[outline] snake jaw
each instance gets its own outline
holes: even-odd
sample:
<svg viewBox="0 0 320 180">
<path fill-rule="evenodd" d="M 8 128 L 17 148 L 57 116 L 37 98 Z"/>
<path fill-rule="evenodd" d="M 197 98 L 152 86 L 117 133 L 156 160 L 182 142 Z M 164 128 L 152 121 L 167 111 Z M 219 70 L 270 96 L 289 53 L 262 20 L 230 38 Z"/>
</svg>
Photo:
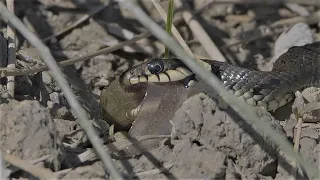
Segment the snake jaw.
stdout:
<svg viewBox="0 0 320 180">
<path fill-rule="evenodd" d="M 185 68 L 179 67 L 173 70 L 167 70 L 167 71 L 163 73 L 155 74 L 140 76 L 129 78 L 129 80 L 131 84 L 135 84 L 144 82 L 148 82 L 161 83 L 178 81 L 182 80 L 193 74 L 190 70 L 189 70 Z"/>
<path fill-rule="evenodd" d="M 146 77 L 147 75 L 143 76 L 140 76 L 129 78 L 130 85 L 131 83 L 132 85 L 135 84 L 142 83 L 150 81 L 147 79 L 150 79 Z"/>
</svg>

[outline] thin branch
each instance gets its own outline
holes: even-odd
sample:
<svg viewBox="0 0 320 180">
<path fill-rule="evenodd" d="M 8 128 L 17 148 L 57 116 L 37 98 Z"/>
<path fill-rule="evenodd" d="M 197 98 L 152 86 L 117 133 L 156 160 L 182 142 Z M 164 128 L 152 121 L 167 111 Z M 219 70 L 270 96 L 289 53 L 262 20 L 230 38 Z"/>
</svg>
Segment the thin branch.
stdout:
<svg viewBox="0 0 320 180">
<path fill-rule="evenodd" d="M 33 165 L 34 165 L 38 163 L 39 162 L 45 161 L 47 159 L 51 157 L 51 155 L 45 155 L 37 159 L 33 160 L 30 160 L 26 162 L 30 164 Z M 11 174 L 12 174 L 19 170 L 21 168 L 16 167 L 14 168 L 9 169 L 11 170 Z M 1 151 L 0 153 L 1 155 Z"/>
<path fill-rule="evenodd" d="M 83 109 L 73 93 L 65 78 L 63 76 L 63 72 L 59 68 L 50 51 L 48 47 L 44 45 L 40 39 L 27 29 L 27 27 L 13 14 L 5 7 L 3 3 L 0 2 L 0 13 L 4 21 L 8 22 L 12 25 L 38 50 L 44 62 L 45 62 L 52 72 L 54 77 L 61 88 L 64 95 L 70 106 L 75 113 L 78 119 L 77 119 L 79 123 L 85 131 L 90 141 L 95 149 L 106 169 L 110 172 L 111 176 L 115 179 L 123 179 L 120 175 L 110 157 L 106 152 L 106 150 L 102 148 L 102 142 L 89 120 L 87 115 L 84 109 Z"/>
<path fill-rule="evenodd" d="M 320 6 L 320 2 L 316 0 L 314 1 L 310 0 L 214 0 L 213 3 L 218 4 L 265 4 L 269 5 L 276 4 L 293 3 L 295 3 L 303 5 L 309 5 Z"/>
<path fill-rule="evenodd" d="M 0 179 L 7 180 L 8 180 L 8 179 L 7 175 L 10 173 L 7 173 L 7 169 L 5 165 L 4 160 L 2 156 L 2 152 L 0 150 Z"/>
<path fill-rule="evenodd" d="M 206 51 L 207 53 L 211 58 L 212 59 L 224 62 L 226 62 L 226 60 L 222 53 L 221 53 L 219 49 L 214 43 L 198 21 L 195 18 L 192 14 L 190 9 L 187 3 L 186 3 L 181 0 L 175 0 L 174 2 L 178 9 L 182 9 L 182 14 L 183 18 L 186 23 L 190 28 L 194 35 L 199 41 L 200 43 Z"/>
<path fill-rule="evenodd" d="M 290 18 L 282 19 L 271 24 L 270 27 L 274 28 L 276 27 L 287 26 L 299 23 L 301 22 L 309 24 L 317 24 L 320 20 L 320 12 L 316 12 L 308 16 L 299 16 Z"/>
<path fill-rule="evenodd" d="M 140 143 L 147 140 L 154 139 L 165 139 L 170 138 L 170 135 L 145 135 L 141 136 L 134 137 L 136 138 L 136 142 L 133 142 L 128 139 L 123 139 L 126 140 L 124 143 L 119 144 L 115 144 L 111 143 L 112 144 L 103 145 L 107 148 L 108 146 L 111 151 L 112 152 L 117 153 L 117 152 L 126 150 L 130 148 L 131 146 L 135 147 L 137 143 Z M 78 155 L 77 155 L 76 159 L 81 163 L 83 163 L 90 160 L 91 161 L 97 158 L 93 150 L 92 149 L 88 149 L 88 150 Z M 133 153 L 128 156 L 133 156 L 137 154 L 138 153 Z M 77 165 L 79 164 L 75 164 L 73 165 Z"/>
<path fill-rule="evenodd" d="M 295 135 L 294 133 L 294 151 L 299 152 L 299 150 L 301 135 L 303 119 L 304 114 L 308 112 L 304 112 L 306 105 L 304 101 L 304 98 L 301 92 L 297 91 L 295 94 L 295 99 L 292 106 L 292 111 L 295 116 L 295 118 L 297 121 L 297 123 L 295 127 L 297 128 L 297 131 Z M 295 180 L 296 178 L 297 173 L 298 169 L 297 163 L 295 159 L 292 159 L 292 168 L 289 180 Z M 312 106 L 315 107 L 317 106 Z M 308 107 L 307 109 L 309 109 Z M 310 110 L 312 110 L 311 108 Z"/>
<path fill-rule="evenodd" d="M 51 171 L 48 169 L 38 167 L 27 162 L 15 156 L 1 152 L 1 154 L 4 160 L 9 163 L 31 174 L 36 177 L 43 179 L 57 179 L 56 175 Z"/>
<path fill-rule="evenodd" d="M 137 19 L 144 26 L 156 37 L 160 40 L 178 57 L 196 74 L 215 91 L 216 91 L 223 100 L 244 119 L 247 123 L 252 124 L 259 130 L 259 134 L 265 135 L 264 138 L 268 137 L 274 141 L 276 145 L 282 148 L 282 150 L 290 156 L 297 160 L 297 161 L 304 169 L 307 173 L 310 178 L 319 178 L 319 170 L 305 161 L 298 153 L 294 151 L 292 146 L 285 137 L 273 129 L 269 122 L 264 121 L 260 120 L 260 119 L 254 111 L 249 105 L 244 103 L 239 100 L 233 95 L 227 92 L 218 78 L 213 74 L 207 71 L 197 63 L 194 59 L 190 58 L 180 46 L 158 25 L 147 16 L 147 14 L 131 1 L 121 0 L 116 0 L 120 3 L 135 15 Z"/>
<path fill-rule="evenodd" d="M 302 117 L 300 117 L 296 116 L 296 117 L 298 121 L 296 125 L 297 129 L 297 132 L 294 138 L 294 151 L 299 152 L 299 148 L 301 136 L 302 124 L 303 122 Z M 297 166 L 297 162 L 294 160 L 293 159 L 292 166 L 292 170 L 290 179 L 293 180 L 297 179 L 296 178 L 297 171 L 298 167 Z"/>
<path fill-rule="evenodd" d="M 149 176 L 150 176 L 162 173 L 168 172 L 169 169 L 173 167 L 172 166 L 176 163 L 166 163 L 162 168 L 158 168 L 146 171 L 134 172 L 133 172 L 128 175 L 129 178 L 130 176 L 130 179 L 134 177 Z"/>
<path fill-rule="evenodd" d="M 54 34 L 47 37 L 42 40 L 44 42 L 46 42 L 52 39 L 52 38 L 56 38 L 75 28 L 80 25 L 80 24 L 84 22 L 94 15 L 98 13 L 108 6 L 110 4 L 108 3 L 105 4 L 93 10 L 87 14 L 82 17 L 74 23 L 66 28 Z"/>
<path fill-rule="evenodd" d="M 277 35 L 283 32 L 283 29 L 279 30 L 275 30 L 277 29 L 273 30 L 272 30 L 265 33 L 261 33 L 258 35 L 254 35 L 246 39 L 236 40 L 235 42 L 221 46 L 220 48 L 224 50 L 225 49 L 227 49 L 233 46 L 235 46 L 241 44 L 251 43 L 251 42 L 264 38 L 269 37 L 273 35 Z"/>
<path fill-rule="evenodd" d="M 179 43 L 185 50 L 190 56 L 194 56 L 191 50 L 186 43 L 183 38 L 180 34 L 178 30 L 176 29 L 175 25 L 172 25 L 172 33 Z M 167 21 L 167 15 L 163 8 L 162 7 L 157 0 L 152 0 L 153 3 L 159 13 L 165 22 Z"/>
<path fill-rule="evenodd" d="M 11 69 L 15 69 L 16 59 L 16 54 L 15 56 L 16 51 L 15 44 L 15 40 L 16 36 L 15 35 L 14 28 L 9 24 L 8 23 L 7 29 L 7 33 L 8 55 L 8 63 L 7 68 Z M 7 78 L 7 89 L 9 94 L 13 97 L 14 97 L 15 87 L 15 78 L 14 76 L 10 76 L 8 77 Z M 14 0 L 6 0 L 8 10 L 14 14 Z"/>
</svg>

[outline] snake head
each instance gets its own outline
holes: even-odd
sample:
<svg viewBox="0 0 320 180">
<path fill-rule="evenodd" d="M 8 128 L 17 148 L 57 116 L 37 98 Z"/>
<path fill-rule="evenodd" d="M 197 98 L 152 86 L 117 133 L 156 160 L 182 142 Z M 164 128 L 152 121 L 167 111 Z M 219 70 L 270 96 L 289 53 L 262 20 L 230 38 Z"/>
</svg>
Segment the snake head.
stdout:
<svg viewBox="0 0 320 180">
<path fill-rule="evenodd" d="M 124 78 L 123 79 L 123 83 L 126 85 L 132 85 L 140 83 L 148 83 L 146 82 L 160 83 L 173 82 L 182 80 L 189 76 L 193 74 L 179 59 L 175 58 L 155 58 L 135 66 L 129 70 L 124 73 L 123 74 Z"/>
</svg>

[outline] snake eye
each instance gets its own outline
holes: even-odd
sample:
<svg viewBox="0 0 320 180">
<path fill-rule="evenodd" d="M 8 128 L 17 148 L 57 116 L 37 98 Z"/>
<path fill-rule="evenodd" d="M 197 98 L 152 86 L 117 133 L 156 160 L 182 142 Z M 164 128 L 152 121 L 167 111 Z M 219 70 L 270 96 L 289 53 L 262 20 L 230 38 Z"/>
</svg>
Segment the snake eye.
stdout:
<svg viewBox="0 0 320 180">
<path fill-rule="evenodd" d="M 157 74 L 162 72 L 164 68 L 164 64 L 162 60 L 158 59 L 155 59 L 151 60 L 148 64 L 148 70 L 149 70 L 151 74 Z"/>
</svg>

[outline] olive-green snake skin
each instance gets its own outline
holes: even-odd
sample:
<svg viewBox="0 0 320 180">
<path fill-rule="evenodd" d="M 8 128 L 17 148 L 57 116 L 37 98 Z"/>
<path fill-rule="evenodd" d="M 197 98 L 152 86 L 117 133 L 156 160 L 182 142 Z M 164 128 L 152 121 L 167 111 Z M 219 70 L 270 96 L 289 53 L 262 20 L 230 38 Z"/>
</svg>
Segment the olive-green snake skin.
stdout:
<svg viewBox="0 0 320 180">
<path fill-rule="evenodd" d="M 208 63 L 212 72 L 220 78 L 227 90 L 237 96 L 239 99 L 244 101 L 253 106 L 263 106 L 269 111 L 274 111 L 292 100 L 294 92 L 303 88 L 310 86 L 319 86 L 319 78 L 320 52 L 320 42 L 315 42 L 315 43 L 299 46 L 292 47 L 285 53 L 279 57 L 275 63 L 271 72 L 265 72 L 247 69 L 216 61 L 210 60 L 200 60 L 207 63 Z M 125 84 L 136 84 L 146 82 L 165 83 L 171 81 L 177 81 L 185 79 L 193 75 L 193 73 L 178 59 L 161 59 L 157 58 L 143 63 L 132 68 L 125 73 L 122 83 Z"/>
</svg>

